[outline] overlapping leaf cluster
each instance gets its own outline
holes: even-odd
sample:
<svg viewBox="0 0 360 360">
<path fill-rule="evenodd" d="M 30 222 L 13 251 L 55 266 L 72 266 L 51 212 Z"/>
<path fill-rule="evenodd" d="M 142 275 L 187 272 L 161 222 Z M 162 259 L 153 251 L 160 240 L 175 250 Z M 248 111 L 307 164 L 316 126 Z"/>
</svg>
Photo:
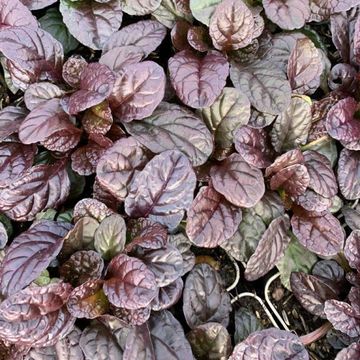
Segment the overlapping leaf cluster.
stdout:
<svg viewBox="0 0 360 360">
<path fill-rule="evenodd" d="M 292 333 L 273 328 L 264 330 L 256 317 L 244 309 L 233 311 L 225 282 L 210 260 L 193 254 L 220 247 L 245 268 L 240 281 L 252 282 L 267 275 L 275 266 L 280 270 L 281 280 L 308 312 L 331 322 L 335 328 L 348 336 L 352 345 L 338 353 L 337 360 L 359 357 L 360 315 L 360 117 L 359 112 L 360 14 L 357 0 L 0 0 L 0 47 L 4 94 L 0 120 L 0 359 L 104 359 L 182 359 L 310 359 L 302 339 Z M 236 334 L 228 333 L 233 318 Z"/>
</svg>

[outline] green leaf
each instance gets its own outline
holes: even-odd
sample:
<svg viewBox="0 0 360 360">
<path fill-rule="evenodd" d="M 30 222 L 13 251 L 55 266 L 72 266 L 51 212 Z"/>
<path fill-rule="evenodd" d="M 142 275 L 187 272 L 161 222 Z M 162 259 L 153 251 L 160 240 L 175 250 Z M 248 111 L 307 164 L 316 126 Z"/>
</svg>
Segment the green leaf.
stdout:
<svg viewBox="0 0 360 360">
<path fill-rule="evenodd" d="M 50 276 L 49 271 L 45 269 L 39 276 L 35 281 L 34 279 L 34 283 L 39 286 L 45 286 L 49 284 L 50 284 L 51 280 Z"/>
<path fill-rule="evenodd" d="M 109 260 L 122 251 L 124 248 L 126 240 L 126 225 L 124 219 L 119 214 L 115 214 L 105 218 L 100 224 L 95 233 L 94 247 L 98 253 L 100 253 L 105 260 Z"/>
<path fill-rule="evenodd" d="M 65 222 L 72 223 L 73 213 L 73 209 L 69 209 L 63 212 L 62 212 L 58 215 L 56 220 L 60 222 Z"/>
<path fill-rule="evenodd" d="M 317 257 L 311 252 L 301 245 L 294 235 L 292 235 L 292 239 L 289 245 L 286 250 L 284 255 L 281 259 L 276 265 L 281 274 L 280 278 L 282 283 L 287 289 L 291 291 L 290 282 L 290 276 L 292 272 L 298 272 L 309 273 L 314 264 L 317 262 Z"/>
<path fill-rule="evenodd" d="M 67 168 L 68 175 L 70 180 L 70 192 L 68 198 L 69 199 L 73 200 L 78 198 L 83 192 L 85 187 L 85 177 L 79 174 L 72 170 L 70 164 Z"/>
<path fill-rule="evenodd" d="M 36 216 L 36 220 L 54 220 L 56 216 L 57 211 L 54 209 L 48 209 L 45 211 L 39 212 Z"/>
<path fill-rule="evenodd" d="M 235 344 L 239 343 L 246 339 L 249 335 L 256 331 L 262 330 L 263 328 L 262 324 L 258 318 L 256 317 L 254 313 L 245 308 L 241 307 L 241 308 L 237 309 L 235 313 L 235 331 L 234 336 Z"/>
<path fill-rule="evenodd" d="M 42 29 L 48 32 L 57 40 L 63 45 L 64 53 L 66 54 L 71 51 L 75 49 L 80 44 L 68 31 L 66 26 L 63 22 L 61 13 L 55 8 L 51 8 L 46 11 L 44 16 L 39 19 L 40 24 Z"/>
<path fill-rule="evenodd" d="M 3 225 L 4 226 L 6 231 L 9 238 L 12 236 L 13 232 L 13 227 L 10 219 L 5 215 L 0 213 L 0 221 Z"/>
<path fill-rule="evenodd" d="M 215 10 L 217 6 L 223 0 L 190 0 L 190 9 L 193 15 L 197 20 L 206 25 L 209 26 L 210 20 L 211 17 Z"/>
<path fill-rule="evenodd" d="M 183 13 L 177 8 L 175 0 L 162 0 L 161 4 L 160 5 L 152 14 L 157 20 L 165 26 L 171 29 L 174 26 L 176 21 L 180 19 L 183 19 L 191 22 L 192 16 L 188 14 Z"/>
</svg>

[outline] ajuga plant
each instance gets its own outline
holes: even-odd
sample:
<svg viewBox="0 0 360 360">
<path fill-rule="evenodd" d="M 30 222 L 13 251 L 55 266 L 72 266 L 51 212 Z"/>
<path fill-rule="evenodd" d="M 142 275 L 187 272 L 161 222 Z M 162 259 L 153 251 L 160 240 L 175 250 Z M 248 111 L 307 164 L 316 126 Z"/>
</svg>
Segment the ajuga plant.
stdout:
<svg viewBox="0 0 360 360">
<path fill-rule="evenodd" d="M 360 95 L 360 0 L 0 0 L 0 339 L 0 360 L 132 360 L 136 359 L 159 360 L 256 360 L 309 359 L 315 348 L 308 346 L 332 330 L 345 340 L 337 350 L 336 360 L 360 358 Z M 323 324 L 311 334 L 301 334 L 269 326 L 247 308 L 235 306 L 237 293 L 246 290 L 263 294 L 260 288 L 279 269 L 281 282 L 308 314 Z M 240 266 L 239 282 L 230 287 L 222 269 L 226 261 Z"/>
</svg>

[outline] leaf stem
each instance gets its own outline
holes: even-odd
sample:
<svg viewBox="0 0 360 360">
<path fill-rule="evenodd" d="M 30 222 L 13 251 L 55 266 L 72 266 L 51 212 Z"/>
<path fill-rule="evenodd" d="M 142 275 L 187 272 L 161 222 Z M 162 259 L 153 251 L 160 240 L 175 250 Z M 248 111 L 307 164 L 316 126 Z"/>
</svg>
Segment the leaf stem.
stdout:
<svg viewBox="0 0 360 360">
<path fill-rule="evenodd" d="M 322 325 L 322 326 L 310 333 L 302 336 L 300 338 L 301 342 L 306 346 L 311 344 L 311 343 L 315 342 L 325 336 L 328 331 L 332 328 L 332 324 L 329 322 L 327 322 Z"/>
</svg>

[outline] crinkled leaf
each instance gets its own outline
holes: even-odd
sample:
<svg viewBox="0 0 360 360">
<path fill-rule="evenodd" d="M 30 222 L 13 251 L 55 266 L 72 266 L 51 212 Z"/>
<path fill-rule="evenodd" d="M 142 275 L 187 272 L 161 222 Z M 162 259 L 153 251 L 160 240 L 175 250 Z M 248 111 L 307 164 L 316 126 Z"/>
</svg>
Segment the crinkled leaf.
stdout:
<svg viewBox="0 0 360 360">
<path fill-rule="evenodd" d="M 8 27 L 18 26 L 22 26 L 31 28 L 36 29 L 38 28 L 38 24 L 36 19 L 29 10 L 21 1 L 17 0 L 10 1 L 2 0 L 0 3 L 0 26 L 2 29 Z"/>
<path fill-rule="evenodd" d="M 194 166 L 199 166 L 206 162 L 213 150 L 213 138 L 203 122 L 195 115 L 186 109 L 177 105 L 166 103 L 161 103 L 160 105 L 150 117 L 140 121 L 130 123 L 126 125 L 126 130 L 138 141 L 154 153 L 160 153 L 166 150 L 177 150 L 181 151 L 188 156 Z"/>
<path fill-rule="evenodd" d="M 275 121 L 271 133 L 271 139 L 275 150 L 279 152 L 282 150 L 289 150 L 295 148 L 300 145 L 304 145 L 306 143 L 312 122 L 311 103 L 310 98 L 303 96 L 293 96 L 289 108 L 278 116 Z"/>
<path fill-rule="evenodd" d="M 0 336 L 9 342 L 27 346 L 41 347 L 53 345 L 72 329 L 75 319 L 68 312 L 64 306 L 70 294 L 72 287 L 68 284 L 60 282 L 41 287 L 33 286 L 18 292 L 11 296 L 1 303 L 0 308 Z"/>
<path fill-rule="evenodd" d="M 63 263 L 59 268 L 60 276 L 63 280 L 70 283 L 75 287 L 79 286 L 89 280 L 94 279 L 99 279 L 101 278 L 104 266 L 104 263 L 100 255 L 96 252 L 92 250 L 81 250 L 73 253 L 68 260 Z M 93 224 L 84 223 L 85 231 L 94 232 L 88 229 Z M 78 222 L 81 224 L 81 221 Z"/>
<path fill-rule="evenodd" d="M 359 175 L 360 169 L 360 152 L 343 149 L 340 154 L 338 163 L 338 167 L 337 176 L 340 190 L 343 196 L 348 200 L 357 200 L 360 196 L 360 179 Z"/>
<path fill-rule="evenodd" d="M 16 180 L 27 170 L 30 168 L 33 163 L 36 152 L 36 148 L 32 145 L 24 145 L 20 143 L 14 142 L 5 142 L 0 144 L 0 188 L 6 187 Z"/>
<path fill-rule="evenodd" d="M 187 334 L 187 338 L 190 343 L 193 353 L 196 358 L 200 360 L 215 359 L 227 359 L 231 353 L 232 348 L 231 343 L 231 339 L 229 333 L 223 325 L 213 322 L 209 322 L 209 323 L 201 325 L 193 329 Z"/>
<path fill-rule="evenodd" d="M 71 95 L 68 104 L 68 110 L 70 114 L 74 115 L 93 106 L 97 105 L 104 101 L 111 93 L 115 82 L 115 74 L 105 65 L 97 63 L 91 63 L 82 71 L 80 79 L 80 89 Z"/>
<path fill-rule="evenodd" d="M 47 79 L 55 81 L 61 79 L 61 70 L 63 59 L 63 49 L 61 44 L 48 33 L 40 29 L 33 29 L 27 26 L 18 26 L 1 30 L 0 39 L 0 50 L 7 59 L 12 62 L 13 66 L 18 67 L 27 73 L 28 79 L 24 82 L 28 85 L 37 81 Z M 9 73 L 12 74 L 11 68 Z"/>
<path fill-rule="evenodd" d="M 110 263 L 107 270 L 107 280 L 105 281 L 103 289 L 110 302 L 116 306 L 128 309 L 137 309 L 145 307 L 153 300 L 156 295 L 157 291 L 156 283 L 154 274 L 151 272 L 143 262 L 135 258 L 122 254 L 120 254 L 113 258 Z"/>
<path fill-rule="evenodd" d="M 290 84 L 285 74 L 269 61 L 256 61 L 245 67 L 240 68 L 233 62 L 230 69 L 230 77 L 235 87 L 244 93 L 245 93 L 254 107 L 261 112 L 277 115 L 283 112 L 289 107 L 291 99 L 291 93 Z"/>
<path fill-rule="evenodd" d="M 211 51 L 202 58 L 198 57 L 195 53 L 189 50 L 185 50 L 176 54 L 169 59 L 168 65 L 171 83 L 175 90 L 177 95 L 184 104 L 194 108 L 205 108 L 211 106 L 224 88 L 229 71 L 229 67 L 228 63 L 223 55 L 216 51 Z"/>
<path fill-rule="evenodd" d="M 97 178 L 102 187 L 118 199 L 123 200 L 126 196 L 128 192 L 128 187 L 132 179 L 134 173 L 136 169 L 140 169 L 145 165 L 147 158 L 142 147 L 140 145 L 134 138 L 123 138 L 114 143 L 113 146 L 106 150 L 105 152 L 98 162 L 96 170 Z"/>
<path fill-rule="evenodd" d="M 163 25 L 158 22 L 154 20 L 142 20 L 124 27 L 120 30 L 111 35 L 107 40 L 103 48 L 103 52 L 105 53 L 115 48 L 129 46 L 135 46 L 141 49 L 145 56 L 147 56 L 159 46 L 165 37 L 166 33 L 166 29 Z"/>
<path fill-rule="evenodd" d="M 263 234 L 258 244 L 254 253 L 250 258 L 247 263 L 245 271 L 245 278 L 249 281 L 254 281 L 261 277 L 271 270 L 284 254 L 286 249 L 289 244 L 291 239 L 287 233 L 290 226 L 289 218 L 286 215 L 275 219 L 271 222 L 267 230 Z"/>
<path fill-rule="evenodd" d="M 344 232 L 338 219 L 328 212 L 318 213 L 311 213 L 304 211 L 298 213 L 293 215 L 291 221 L 292 229 L 295 235 L 303 246 L 304 246 L 311 251 L 322 256 L 333 256 L 342 250 L 344 242 Z"/>
<path fill-rule="evenodd" d="M 222 195 L 215 191 L 211 186 L 201 188 L 187 213 L 186 233 L 189 238 L 196 246 L 203 247 L 208 247 L 212 248 L 220 245 L 233 236 L 241 221 L 242 217 L 241 209 L 234 206 L 227 201 Z"/>
<path fill-rule="evenodd" d="M 96 50 L 101 50 L 109 36 L 116 32 L 120 27 L 122 19 L 121 3 L 117 0 L 111 0 L 105 3 L 101 3 L 94 1 L 89 2 L 83 1 L 78 1 L 74 2 L 70 0 L 60 0 L 60 11 L 63 17 L 63 20 L 70 33 L 82 44 Z"/>
<path fill-rule="evenodd" d="M 82 56 L 78 55 L 74 55 L 70 57 L 69 57 L 65 63 L 64 63 L 62 71 L 62 76 L 66 83 L 68 83 L 71 87 L 76 88 L 78 88 L 80 84 L 81 75 L 83 70 L 87 67 L 88 63 L 87 62 Z"/>
<path fill-rule="evenodd" d="M 183 284 L 181 277 L 180 277 L 170 284 L 164 287 L 159 288 L 159 291 L 156 297 L 152 300 L 151 305 L 151 309 L 154 311 L 159 311 L 167 309 L 171 307 L 177 303 L 182 296 Z"/>
<path fill-rule="evenodd" d="M 114 214 L 104 219 L 100 224 L 95 233 L 94 246 L 97 251 L 102 255 L 105 260 L 109 260 L 122 251 L 124 248 L 126 240 L 126 227 L 124 219 L 119 214 Z"/>
<path fill-rule="evenodd" d="M 353 268 L 357 269 L 359 272 L 360 266 L 360 230 L 354 230 L 347 239 L 345 245 L 344 252 L 345 256 L 348 261 L 350 266 Z"/>
<path fill-rule="evenodd" d="M 219 151 L 230 148 L 232 146 L 234 135 L 236 128 L 247 124 L 250 117 L 250 103 L 247 97 L 241 93 L 238 89 L 225 87 L 219 96 L 211 106 L 207 108 L 202 108 L 201 113 L 202 117 L 210 130 L 214 133 L 216 148 Z"/>
<path fill-rule="evenodd" d="M 131 326 L 139 326 L 143 324 L 149 319 L 151 312 L 151 311 L 150 307 L 147 307 L 134 310 L 116 307 L 112 305 L 111 308 L 111 312 L 118 318 L 122 321 Z"/>
<path fill-rule="evenodd" d="M 263 5 L 266 15 L 271 21 L 278 25 L 281 29 L 288 30 L 292 30 L 302 28 L 305 24 L 310 16 L 310 0 L 292 0 L 284 2 L 283 0 L 264 0 Z"/>
<path fill-rule="evenodd" d="M 102 289 L 103 281 L 95 279 L 91 279 L 81 285 L 73 290 L 68 299 L 67 304 L 68 311 L 76 318 L 83 318 L 92 319 L 97 317 L 103 314 L 107 311 L 109 307 L 109 303 Z"/>
<path fill-rule="evenodd" d="M 294 92 L 300 94 L 313 94 L 320 85 L 320 80 L 323 70 L 323 66 L 321 54 L 312 41 L 307 38 L 298 40 L 290 55 L 287 70 L 287 72 L 291 87 Z"/>
<path fill-rule="evenodd" d="M 109 209 L 106 205 L 99 201 L 94 199 L 88 198 L 84 198 L 75 205 L 73 215 L 73 219 L 75 223 L 82 218 L 86 216 L 91 217 L 97 221 L 97 222 L 101 222 L 104 218 L 112 214 L 114 212 Z"/>
<path fill-rule="evenodd" d="M 253 39 L 255 26 L 254 21 L 253 14 L 244 2 L 235 0 L 223 0 L 216 8 L 210 19 L 209 28 L 209 32 L 213 42 L 213 44 L 216 49 L 225 51 L 232 50 L 236 50 L 245 47 L 251 43 Z"/>
<path fill-rule="evenodd" d="M 92 134 L 100 134 L 105 135 L 110 129 L 112 125 L 113 121 L 111 110 L 107 101 L 104 101 L 99 104 L 88 109 L 83 116 L 81 121 L 84 129 L 87 133 Z"/>
<path fill-rule="evenodd" d="M 152 220 L 170 228 L 176 227 L 184 216 L 184 211 L 189 208 L 193 199 L 193 193 L 196 182 L 196 176 L 187 157 L 178 151 L 165 151 L 159 155 L 155 156 L 144 168 L 141 172 L 136 175 L 132 183 L 130 184 L 129 193 L 125 200 L 125 210 L 128 215 L 132 217 L 148 217 Z"/>
<path fill-rule="evenodd" d="M 234 349 L 232 354 L 228 360 L 249 360 L 252 358 L 256 359 L 265 356 L 269 359 L 289 359 L 293 358 L 297 360 L 309 360 L 310 358 L 304 346 L 298 336 L 292 333 L 274 328 L 263 330 L 252 333 L 246 340 L 237 345 Z"/>
<path fill-rule="evenodd" d="M 339 352 L 336 357 L 335 360 L 350 360 L 355 359 L 360 357 L 360 344 L 358 343 L 352 343 L 351 345 L 344 349 Z"/>
<path fill-rule="evenodd" d="M 33 220 L 38 212 L 51 208 L 55 208 L 61 204 L 67 198 L 70 187 L 70 182 L 63 161 L 60 161 L 52 165 L 37 165 L 30 168 L 26 171 L 6 188 L 0 191 L 0 210 L 4 212 L 10 218 L 17 221 L 28 221 Z"/>
<path fill-rule="evenodd" d="M 109 99 L 111 109 L 116 117 L 123 122 L 129 122 L 134 119 L 139 120 L 151 115 L 164 97 L 166 79 L 164 71 L 159 65 L 151 61 L 146 61 L 136 64 L 130 64 L 126 66 L 118 73 L 113 90 Z"/>
<path fill-rule="evenodd" d="M 66 93 L 56 85 L 49 82 L 37 82 L 39 83 L 31 84 L 26 90 L 24 94 L 24 101 L 27 107 L 30 111 L 36 108 L 38 105 L 46 103 L 48 99 L 49 100 L 55 98 L 60 98 Z"/>
<path fill-rule="evenodd" d="M 151 15 L 156 18 L 159 22 L 166 26 L 166 27 L 171 29 L 174 26 L 176 21 L 180 19 L 183 19 L 187 21 L 191 21 L 193 16 L 186 11 L 183 10 L 185 9 L 178 6 L 177 7 L 177 3 L 183 0 L 162 0 L 160 5 Z"/>
<path fill-rule="evenodd" d="M 213 166 L 210 171 L 211 180 L 216 191 L 223 195 L 230 202 L 236 206 L 249 208 L 255 205 L 265 193 L 265 186 L 263 176 L 260 170 L 250 165 L 242 159 L 240 155 L 236 154 L 232 154 L 218 165 Z"/>
<path fill-rule="evenodd" d="M 187 324 L 192 328 L 208 322 L 218 322 L 225 326 L 227 326 L 229 322 L 229 314 L 231 310 L 230 297 L 223 287 L 222 279 L 218 273 L 209 264 L 197 264 L 187 276 L 183 293 L 183 310 Z"/>
<path fill-rule="evenodd" d="M 13 241 L 7 250 L 5 257 L 1 263 L 0 272 L 0 290 L 3 296 L 10 296 L 28 285 L 38 277 L 49 265 L 53 259 L 57 256 L 61 249 L 63 242 L 62 238 L 66 235 L 67 231 L 71 228 L 70 224 L 64 223 L 58 223 L 53 221 L 43 220 L 35 223 L 29 230 L 22 233 L 17 237 Z"/>
<path fill-rule="evenodd" d="M 234 137 L 234 141 L 235 147 L 237 151 L 247 163 L 255 167 L 260 168 L 265 168 L 271 165 L 274 156 L 274 152 L 270 144 L 269 138 L 266 131 L 263 129 L 255 129 L 245 125 L 238 128 L 235 132 Z"/>
</svg>

